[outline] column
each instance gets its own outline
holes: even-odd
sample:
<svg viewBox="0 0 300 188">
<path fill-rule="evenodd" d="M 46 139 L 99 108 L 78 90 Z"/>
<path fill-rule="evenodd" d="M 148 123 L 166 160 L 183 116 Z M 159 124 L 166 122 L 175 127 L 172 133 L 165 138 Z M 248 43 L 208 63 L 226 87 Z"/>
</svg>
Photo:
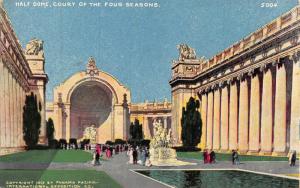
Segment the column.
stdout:
<svg viewBox="0 0 300 188">
<path fill-rule="evenodd" d="M 66 133 L 66 138 L 67 142 L 69 142 L 71 130 L 70 129 L 70 120 L 71 122 L 70 117 L 70 106 L 69 104 L 65 104 L 66 121 L 65 123 L 66 129 L 65 127 Z"/>
<path fill-rule="evenodd" d="M 168 129 L 167 128 L 167 117 L 163 117 L 164 124 L 164 128 Z"/>
<path fill-rule="evenodd" d="M 230 88 L 230 99 L 229 106 L 230 110 L 229 119 L 229 148 L 230 150 L 237 149 L 237 129 L 238 117 L 237 118 L 238 111 L 238 97 L 237 88 L 237 84 L 235 81 L 231 83 Z"/>
<path fill-rule="evenodd" d="M 23 106 L 25 105 L 26 99 L 26 92 L 24 88 L 21 88 L 21 93 L 22 107 L 21 108 L 23 113 Z M 22 135 L 21 141 L 21 145 L 24 146 L 25 146 L 25 142 L 23 138 L 23 137 Z M 23 115 L 21 116 L 22 126 L 22 133 L 23 131 Z"/>
<path fill-rule="evenodd" d="M 220 148 L 220 96 L 220 90 L 218 87 L 214 92 L 214 104 L 213 121 L 214 119 L 213 126 L 213 149 L 215 150 L 219 150 Z"/>
<path fill-rule="evenodd" d="M 242 153 L 248 151 L 248 83 L 247 78 L 242 78 L 240 81 L 240 91 L 239 114 L 239 124 L 238 122 L 239 130 L 239 136 L 238 145 L 239 149 Z"/>
<path fill-rule="evenodd" d="M 250 110 L 249 129 L 249 151 L 254 153 L 259 151 L 260 147 L 259 145 L 260 119 L 260 110 L 261 112 L 260 105 L 260 84 L 259 75 L 257 74 L 252 74 L 251 82 L 250 101 Z"/>
<path fill-rule="evenodd" d="M 22 134 L 22 129 L 21 124 L 22 126 L 21 117 L 22 114 L 20 113 L 22 112 L 21 107 L 22 106 L 20 98 L 20 86 L 18 82 L 16 89 L 17 87 L 17 101 L 18 107 L 17 105 L 18 119 L 17 118 L 18 131 L 17 142 L 17 146 L 20 147 L 21 145 L 20 141 Z"/>
<path fill-rule="evenodd" d="M 206 141 L 207 135 L 206 136 L 207 124 L 207 94 L 205 93 L 202 94 L 201 105 L 201 111 L 202 127 L 202 134 L 201 139 L 200 146 L 202 150 L 204 149 L 206 145 Z"/>
<path fill-rule="evenodd" d="M 272 90 L 272 76 L 271 69 L 269 68 L 265 68 L 263 76 L 263 84 L 262 97 L 262 101 L 261 130 L 261 152 L 269 154 L 272 150 L 272 95 L 273 97 Z"/>
<path fill-rule="evenodd" d="M 300 123 L 300 88 L 300 62 L 299 58 L 300 56 L 299 51 L 297 54 L 293 54 L 293 66 L 292 81 L 292 85 L 291 104 L 291 115 L 290 134 L 290 151 L 296 150 L 298 154 L 300 151 L 300 140 L 299 135 L 300 129 L 299 131 Z"/>
<path fill-rule="evenodd" d="M 4 103 L 5 105 L 4 96 L 4 92 L 5 87 L 4 82 L 4 64 L 0 59 L 0 105 L 1 103 L 0 108 L 0 148 L 3 147 L 4 147 L 5 140 L 5 112 Z"/>
<path fill-rule="evenodd" d="M 63 133 L 63 122 L 62 107 L 59 103 L 58 105 L 54 105 L 57 107 L 53 109 L 56 109 L 57 117 L 56 115 L 57 119 L 57 120 L 55 124 L 54 123 L 55 129 L 55 136 L 57 140 L 58 138 L 58 140 L 62 138 L 65 138 L 65 135 Z"/>
<path fill-rule="evenodd" d="M 10 73 L 10 83 L 9 88 L 10 92 L 9 96 L 10 100 L 10 107 L 9 105 L 10 111 L 10 125 L 9 129 L 10 135 L 10 147 L 14 147 L 14 139 L 15 135 L 14 126 L 14 116 L 15 118 L 14 109 L 14 105 L 15 101 L 13 100 L 15 100 L 14 95 L 14 79 L 12 73 Z"/>
<path fill-rule="evenodd" d="M 208 98 L 207 115 L 207 131 L 206 148 L 208 149 L 212 149 L 212 135 L 213 137 L 212 133 L 213 129 L 212 131 L 213 123 L 213 93 L 211 90 L 208 94 Z"/>
<path fill-rule="evenodd" d="M 286 86 L 286 71 L 284 63 L 280 63 L 282 64 L 277 64 L 276 69 L 277 69 L 276 76 L 276 90 L 275 95 L 276 93 L 275 100 L 275 108 L 274 127 L 274 152 L 283 153 L 286 151 L 286 104 L 287 106 L 286 99 L 286 91 L 287 93 Z"/>
<path fill-rule="evenodd" d="M 11 77 L 8 71 L 8 68 L 6 74 L 7 79 L 6 84 L 6 112 L 7 110 L 6 117 L 6 147 L 11 147 L 10 135 L 11 129 L 10 131 L 11 123 L 11 113 L 10 115 L 11 109 L 10 110 L 11 106 L 11 100 L 10 96 L 11 92 L 10 91 L 11 81 Z"/>
<path fill-rule="evenodd" d="M 150 139 L 151 137 L 149 126 L 148 118 L 149 117 L 145 116 L 143 118 L 144 131 L 145 137 L 146 139 Z"/>
<path fill-rule="evenodd" d="M 10 101 L 12 101 L 11 110 L 12 110 L 11 113 L 11 142 L 13 147 L 17 146 L 16 145 L 16 142 L 15 144 L 17 130 L 16 129 L 16 97 L 15 93 L 16 83 L 14 78 L 12 74 L 11 77 L 12 75 L 11 79 L 12 77 L 12 83 L 10 87 L 11 87 L 11 96 L 10 96 L 12 100 Z"/>
<path fill-rule="evenodd" d="M 224 151 L 228 150 L 228 121 L 229 123 L 228 114 L 228 88 L 226 84 L 225 87 L 222 88 L 221 99 L 221 150 Z"/>
</svg>

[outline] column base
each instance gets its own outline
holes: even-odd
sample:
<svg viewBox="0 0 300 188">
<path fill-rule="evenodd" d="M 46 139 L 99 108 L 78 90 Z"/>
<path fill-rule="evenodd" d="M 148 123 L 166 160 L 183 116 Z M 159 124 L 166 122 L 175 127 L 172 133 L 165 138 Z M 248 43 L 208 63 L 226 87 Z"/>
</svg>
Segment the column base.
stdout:
<svg viewBox="0 0 300 188">
<path fill-rule="evenodd" d="M 259 155 L 272 155 L 272 151 L 261 151 L 260 150 Z"/>
<path fill-rule="evenodd" d="M 40 136 L 38 142 L 38 144 L 45 145 L 47 144 L 47 140 L 46 136 Z"/>
<path fill-rule="evenodd" d="M 272 154 L 272 156 L 287 156 L 288 154 L 288 152 L 282 151 L 273 151 Z"/>
<path fill-rule="evenodd" d="M 259 155 L 259 150 L 258 149 L 256 150 L 249 150 L 247 153 L 247 155 Z"/>
<path fill-rule="evenodd" d="M 220 149 L 220 151 L 219 149 L 220 153 L 228 153 L 232 152 L 228 149 Z"/>
<path fill-rule="evenodd" d="M 248 150 L 238 150 L 239 153 L 243 155 L 246 155 L 248 152 Z"/>
<path fill-rule="evenodd" d="M 23 147 L 1 147 L 0 150 L 0 156 L 5 155 L 11 154 L 19 152 L 21 152 L 25 151 L 25 146 L 21 146 Z"/>
</svg>

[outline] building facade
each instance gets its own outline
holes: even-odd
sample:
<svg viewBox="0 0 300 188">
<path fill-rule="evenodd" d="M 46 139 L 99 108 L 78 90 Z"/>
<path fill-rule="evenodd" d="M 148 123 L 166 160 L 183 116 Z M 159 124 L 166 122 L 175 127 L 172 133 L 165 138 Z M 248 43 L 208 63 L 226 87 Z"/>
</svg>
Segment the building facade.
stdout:
<svg viewBox="0 0 300 188">
<path fill-rule="evenodd" d="M 42 144 L 46 142 L 45 132 L 45 88 L 48 78 L 44 70 L 44 66 L 45 60 L 43 50 L 43 41 L 36 39 L 31 40 L 27 45 L 25 50 L 23 50 L 19 42 L 8 17 L 1 3 L 0 4 L 0 155 L 6 154 L 18 151 L 23 150 L 25 146 L 23 139 L 23 107 L 25 103 L 25 99 L 31 92 L 35 94 L 42 107 L 41 114 L 42 121 L 41 122 L 41 130 L 39 142 Z"/>
<path fill-rule="evenodd" d="M 138 119 L 143 126 L 144 138 L 149 140 L 153 135 L 153 121 L 156 119 L 161 121 L 167 128 L 171 128 L 171 103 L 166 100 L 163 102 L 150 102 L 131 104 L 131 94 L 129 89 L 127 88 L 111 75 L 97 68 L 95 60 L 91 57 L 87 64 L 86 70 L 74 74 L 61 84 L 54 88 L 54 102 L 47 102 L 46 113 L 47 118 L 53 118 L 55 129 L 55 138 L 60 139 L 62 138 L 68 140 L 72 138 L 83 140 L 85 128 L 93 127 L 97 129 L 96 140 L 97 143 L 104 143 L 109 140 L 121 139 L 126 140 L 130 138 L 129 131 L 130 122 Z"/>
<path fill-rule="evenodd" d="M 131 98 L 130 91 L 115 78 L 111 75 L 98 69 L 94 59 L 90 58 L 87 64 L 86 70 L 76 73 L 54 89 L 54 101 L 51 103 L 47 103 L 47 118 L 53 118 L 55 129 L 55 138 L 59 139 L 63 138 L 69 140 L 70 138 L 83 139 L 84 130 L 89 127 L 93 127 L 97 129 L 96 141 L 99 143 L 104 143 L 108 140 L 122 139 L 126 140 L 128 138 L 129 126 L 129 107 Z"/>
<path fill-rule="evenodd" d="M 223 152 L 227 152 L 234 149 L 244 153 L 252 154 L 283 155 L 293 150 L 299 151 L 300 143 L 300 102 L 300 47 L 299 43 L 300 31 L 300 7 L 297 6 L 285 14 L 272 21 L 208 60 L 203 58 L 197 59 L 194 50 L 186 45 L 179 45 L 180 58 L 172 63 L 172 78 L 170 82 L 172 89 L 172 127 L 177 143 L 181 143 L 180 137 L 181 133 L 181 111 L 190 97 L 195 97 L 201 101 L 200 110 L 203 124 L 200 148 L 205 148 Z"/>
<path fill-rule="evenodd" d="M 153 137 L 154 131 L 153 122 L 156 120 L 161 122 L 165 128 L 170 129 L 171 127 L 171 112 L 172 106 L 170 102 L 166 99 L 162 102 L 155 102 L 157 101 L 151 102 L 146 101 L 143 103 L 132 103 L 130 106 L 130 121 L 133 122 L 136 118 L 142 124 L 144 136 L 144 139 L 150 139 Z"/>
</svg>

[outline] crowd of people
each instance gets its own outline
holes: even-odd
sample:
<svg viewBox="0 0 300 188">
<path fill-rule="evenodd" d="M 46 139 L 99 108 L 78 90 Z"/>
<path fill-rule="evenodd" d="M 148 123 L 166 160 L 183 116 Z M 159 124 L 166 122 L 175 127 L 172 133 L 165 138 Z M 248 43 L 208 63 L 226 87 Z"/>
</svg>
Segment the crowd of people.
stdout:
<svg viewBox="0 0 300 188">
<path fill-rule="evenodd" d="M 203 153 L 203 158 L 204 164 L 211 163 L 215 163 L 216 161 L 216 156 L 214 151 L 210 151 L 206 149 L 205 149 Z"/>
<path fill-rule="evenodd" d="M 116 155 L 120 153 L 128 150 L 128 146 L 126 145 L 122 145 L 120 144 L 113 147 L 109 145 L 101 144 L 96 144 L 93 155 L 93 162 L 91 162 L 95 165 L 100 165 L 100 157 L 104 157 L 105 159 L 109 159 L 114 155 Z M 91 146 L 89 145 L 85 146 L 86 150 L 91 150 Z"/>
<path fill-rule="evenodd" d="M 149 167 L 152 166 L 150 159 L 150 153 L 148 148 L 146 147 L 130 146 L 127 152 L 127 154 L 129 158 L 128 164 L 138 164 L 140 165 Z"/>
<path fill-rule="evenodd" d="M 152 166 L 150 159 L 150 153 L 148 148 L 143 146 L 132 146 L 128 144 L 121 145 L 121 144 L 113 146 L 108 145 L 104 144 L 96 144 L 95 149 L 94 147 L 93 164 L 96 165 L 100 165 L 100 157 L 102 157 L 106 159 L 110 159 L 113 155 L 116 155 L 125 151 L 127 155 L 129 159 L 130 160 L 126 163 L 128 164 L 132 164 L 136 165 L 136 164 L 149 167 Z M 203 152 L 203 160 L 204 164 L 211 164 L 216 163 L 216 154 L 213 150 L 209 150 L 205 149 Z M 240 163 L 239 155 L 237 151 L 236 150 L 232 150 L 231 158 L 233 166 L 234 165 L 239 165 Z M 289 164 L 291 167 L 295 166 L 296 160 L 297 160 L 296 151 L 293 151 L 289 156 Z M 91 150 L 91 145 L 88 145 L 84 146 L 85 151 L 86 150 Z M 72 147 L 68 148 L 66 149 L 72 149 L 70 148 Z"/>
<path fill-rule="evenodd" d="M 205 149 L 203 153 L 203 160 L 204 164 L 209 164 L 216 163 L 216 155 L 214 151 L 212 149 L 211 151 L 206 149 Z M 239 156 L 237 151 L 236 150 L 232 150 L 232 164 L 234 165 L 238 165 L 240 164 L 239 160 Z"/>
</svg>

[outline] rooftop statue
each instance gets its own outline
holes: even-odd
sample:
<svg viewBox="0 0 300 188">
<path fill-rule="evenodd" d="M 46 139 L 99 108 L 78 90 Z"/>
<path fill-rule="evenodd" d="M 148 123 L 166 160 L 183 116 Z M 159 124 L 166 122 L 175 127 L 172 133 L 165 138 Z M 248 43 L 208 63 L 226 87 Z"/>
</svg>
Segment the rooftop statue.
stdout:
<svg viewBox="0 0 300 188">
<path fill-rule="evenodd" d="M 186 44 L 180 44 L 176 46 L 178 47 L 177 48 L 179 51 L 179 61 L 182 61 L 186 59 L 196 59 L 196 54 L 195 49 L 192 48 Z"/>
<path fill-rule="evenodd" d="M 99 71 L 96 65 L 95 59 L 92 57 L 90 57 L 88 61 L 88 63 L 86 67 L 86 73 L 90 75 L 91 76 L 98 75 L 99 73 Z"/>
<path fill-rule="evenodd" d="M 33 38 L 35 39 L 30 40 L 28 44 L 26 45 L 25 54 L 28 55 L 42 55 L 42 56 L 44 55 L 43 46 L 43 41 L 39 39 Z"/>
</svg>

